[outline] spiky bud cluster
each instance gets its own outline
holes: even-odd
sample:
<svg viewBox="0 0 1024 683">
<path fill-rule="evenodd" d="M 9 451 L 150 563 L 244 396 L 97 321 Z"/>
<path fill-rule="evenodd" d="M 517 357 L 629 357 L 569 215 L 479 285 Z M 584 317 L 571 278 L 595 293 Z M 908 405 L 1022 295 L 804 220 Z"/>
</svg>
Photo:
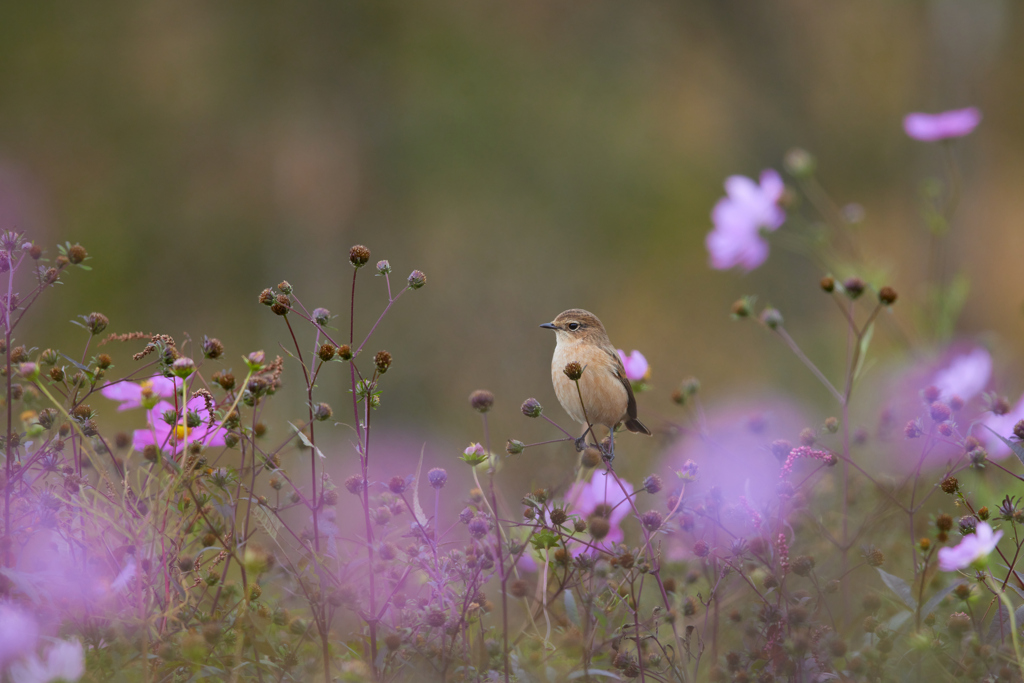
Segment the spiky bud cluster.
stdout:
<svg viewBox="0 0 1024 683">
<path fill-rule="evenodd" d="M 394 476 L 389 481 L 388 487 L 391 492 L 397 495 L 404 493 L 407 488 L 407 483 L 404 477 Z"/>
<path fill-rule="evenodd" d="M 645 478 L 643 482 L 643 488 L 650 494 L 655 494 L 662 490 L 663 484 L 661 477 L 656 474 L 652 474 Z"/>
<path fill-rule="evenodd" d="M 578 381 L 582 376 L 584 369 L 580 363 L 576 361 L 572 361 L 565 365 L 563 370 L 564 374 L 572 381 Z"/>
<path fill-rule="evenodd" d="M 693 550 L 694 554 L 698 557 L 705 558 L 710 554 L 710 547 L 708 543 L 704 539 L 700 539 L 693 545 Z"/>
<path fill-rule="evenodd" d="M 267 306 L 271 306 L 274 302 L 274 296 L 272 291 L 269 287 L 260 292 L 258 300 L 262 304 Z"/>
<path fill-rule="evenodd" d="M 476 390 L 470 394 L 469 400 L 471 407 L 478 412 L 485 413 L 489 411 L 493 405 L 494 401 L 494 396 L 492 392 L 485 390 Z"/>
<path fill-rule="evenodd" d="M 280 294 L 275 297 L 274 301 L 271 305 L 271 309 L 276 315 L 283 316 L 287 314 L 291 307 L 291 300 L 286 294 Z"/>
<path fill-rule="evenodd" d="M 326 325 L 329 321 L 331 316 L 329 310 L 325 308 L 319 307 L 313 310 L 312 316 L 315 322 L 320 325 Z"/>
<path fill-rule="evenodd" d="M 959 483 L 956 477 L 951 476 L 941 482 L 940 486 L 943 492 L 951 495 L 957 493 L 959 490 Z"/>
<path fill-rule="evenodd" d="M 325 421 L 331 418 L 333 413 L 332 408 L 325 401 L 314 405 L 313 416 L 318 421 Z"/>
<path fill-rule="evenodd" d="M 641 521 L 645 529 L 650 532 L 657 531 L 661 526 L 663 522 L 663 516 L 658 510 L 650 510 L 642 515 Z"/>
<path fill-rule="evenodd" d="M 349 345 L 344 344 L 337 348 L 337 354 L 340 359 L 346 361 L 350 360 L 353 356 L 353 353 Z"/>
<path fill-rule="evenodd" d="M 891 286 L 884 286 L 879 291 L 878 295 L 880 303 L 887 306 L 891 306 L 898 298 L 898 294 Z"/>
<path fill-rule="evenodd" d="M 389 261 L 385 260 L 381 260 L 376 263 L 376 268 L 379 275 L 385 275 L 389 274 L 392 270 Z"/>
<path fill-rule="evenodd" d="M 806 577 L 810 575 L 814 568 L 816 563 L 812 556 L 804 555 L 803 556 L 799 556 L 792 560 L 791 567 L 793 573 L 799 576 Z"/>
<path fill-rule="evenodd" d="M 384 374 L 388 370 L 392 363 L 392 357 L 390 353 L 385 350 L 381 350 L 376 353 L 374 357 L 374 362 L 377 370 L 380 374 Z"/>
<path fill-rule="evenodd" d="M 360 268 L 368 262 L 370 257 L 370 250 L 362 245 L 356 245 L 351 248 L 349 254 L 349 262 L 356 268 Z"/>
</svg>

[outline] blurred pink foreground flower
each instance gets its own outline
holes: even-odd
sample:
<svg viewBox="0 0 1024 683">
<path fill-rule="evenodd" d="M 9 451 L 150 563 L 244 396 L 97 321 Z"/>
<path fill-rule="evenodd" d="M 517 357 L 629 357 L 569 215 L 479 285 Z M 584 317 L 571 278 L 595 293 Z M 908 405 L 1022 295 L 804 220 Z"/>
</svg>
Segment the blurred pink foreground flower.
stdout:
<svg viewBox="0 0 1024 683">
<path fill-rule="evenodd" d="M 38 628 L 36 622 L 30 615 L 13 605 L 5 603 L 0 603 L 0 671 L 9 662 L 35 649 L 38 636 Z"/>
<path fill-rule="evenodd" d="M 84 652 L 81 643 L 76 640 L 70 641 L 58 640 L 48 649 L 44 662 L 34 655 L 24 661 L 15 663 L 10 670 L 12 680 L 16 683 L 49 683 L 57 681 L 64 681 L 71 683 L 78 681 L 84 673 Z"/>
<path fill-rule="evenodd" d="M 725 182 L 726 196 L 717 202 L 711 214 L 714 228 L 707 236 L 705 243 L 710 255 L 711 266 L 716 269 L 726 269 L 739 266 L 748 271 L 755 269 L 766 260 L 769 250 L 768 244 L 761 234 L 761 230 L 774 231 L 784 223 L 786 215 L 779 203 L 785 188 L 782 180 L 778 173 L 770 168 L 761 173 L 760 185 L 745 176 L 730 176 Z"/>
<path fill-rule="evenodd" d="M 133 440 L 134 450 L 141 451 L 148 445 L 155 445 L 162 449 L 167 449 L 176 454 L 183 450 L 186 433 L 185 426 L 181 420 L 173 427 L 163 420 L 163 416 L 166 411 L 174 411 L 174 406 L 166 401 L 162 401 L 148 411 L 147 418 L 150 425 L 149 429 L 135 430 Z M 212 417 L 204 399 L 201 395 L 188 401 L 186 412 L 191 411 L 200 415 L 201 425 L 187 429 L 187 439 L 189 443 L 198 442 L 208 447 L 225 445 L 224 436 L 225 432 L 222 427 L 209 425 Z"/>
<path fill-rule="evenodd" d="M 1017 403 L 1008 413 L 1001 415 L 990 414 L 982 421 L 982 425 L 992 430 L 997 434 L 1010 440 L 1014 433 L 1014 427 L 1019 421 L 1024 420 L 1024 394 Z M 989 457 L 996 458 L 1003 458 L 1010 454 L 1010 449 L 1001 440 L 995 439 L 987 429 L 976 430 L 975 435 L 985 439 Z"/>
<path fill-rule="evenodd" d="M 123 382 L 110 383 L 101 389 L 101 394 L 108 399 L 120 402 L 117 410 L 121 411 L 141 407 L 151 407 L 162 397 L 170 397 L 174 395 L 176 390 L 175 380 L 169 379 L 158 375 L 138 382 Z"/>
<path fill-rule="evenodd" d="M 971 133 L 981 121 L 982 116 L 980 110 L 974 107 L 942 112 L 937 114 L 915 113 L 908 114 L 904 119 L 904 130 L 909 137 L 922 141 L 934 141 L 965 136 Z"/>
<path fill-rule="evenodd" d="M 985 522 L 978 522 L 975 533 L 964 536 L 960 543 L 954 547 L 940 548 L 938 552 L 939 568 L 944 571 L 955 571 L 965 569 L 986 557 L 995 549 L 1003 534 L 1002 530 L 994 533 L 990 525 Z"/>
<path fill-rule="evenodd" d="M 611 477 L 603 473 L 595 473 L 590 482 L 575 482 L 567 492 L 565 498 L 569 505 L 569 514 L 576 514 L 586 519 L 598 511 L 599 506 L 607 506 L 610 510 L 607 519 L 610 527 L 608 533 L 600 541 L 593 539 L 592 545 L 605 549 L 610 549 L 611 545 L 624 540 L 624 534 L 620 524 L 630 511 L 630 505 L 625 498 L 633 493 L 633 487 L 629 482 L 620 479 L 622 487 Z M 578 555 L 587 548 L 581 545 L 570 546 L 573 555 Z"/>
<path fill-rule="evenodd" d="M 953 359 L 948 366 L 935 374 L 932 383 L 940 390 L 942 400 L 947 401 L 955 396 L 966 402 L 985 389 L 991 376 L 992 366 L 992 358 L 988 351 L 982 348 L 977 348 L 969 353 L 960 355 Z"/>
<path fill-rule="evenodd" d="M 634 382 L 644 379 L 648 373 L 649 367 L 648 363 L 643 355 L 638 350 L 634 350 L 627 356 L 622 349 L 616 351 L 624 366 L 627 379 Z"/>
</svg>

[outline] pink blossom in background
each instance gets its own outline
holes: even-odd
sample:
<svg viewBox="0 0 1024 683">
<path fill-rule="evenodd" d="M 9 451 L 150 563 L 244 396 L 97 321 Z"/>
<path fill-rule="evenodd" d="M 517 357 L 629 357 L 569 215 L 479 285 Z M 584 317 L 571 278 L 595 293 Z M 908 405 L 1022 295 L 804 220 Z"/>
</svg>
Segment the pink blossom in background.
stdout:
<svg viewBox="0 0 1024 683">
<path fill-rule="evenodd" d="M 769 250 L 768 243 L 761 234 L 761 230 L 774 231 L 784 223 L 786 215 L 779 203 L 785 189 L 782 179 L 776 171 L 769 169 L 762 172 L 759 184 L 744 176 L 731 176 L 724 182 L 727 195 L 717 202 L 711 215 L 714 228 L 706 237 L 706 246 L 710 255 L 711 266 L 716 269 L 727 269 L 738 266 L 747 271 L 755 269 L 766 260 Z"/>
<path fill-rule="evenodd" d="M 168 398 L 174 396 L 177 390 L 176 381 L 157 375 L 138 382 L 125 382 L 109 383 L 101 389 L 101 394 L 108 399 L 120 402 L 119 411 L 142 407 L 145 401 L 151 404 L 160 398 Z"/>
<path fill-rule="evenodd" d="M 147 419 L 150 425 L 149 429 L 134 430 L 133 447 L 139 451 L 152 444 L 176 454 L 182 451 L 184 444 L 184 428 L 180 419 L 174 428 L 163 420 L 163 413 L 174 409 L 174 405 L 162 400 L 147 413 Z M 224 429 L 218 425 L 210 426 L 211 415 L 202 396 L 188 400 L 187 410 L 197 412 L 203 423 L 188 430 L 188 443 L 199 442 L 208 447 L 224 445 Z"/>
<path fill-rule="evenodd" d="M 1007 413 L 1003 415 L 988 414 L 981 423 L 983 427 L 972 432 L 975 436 L 984 440 L 989 457 L 998 459 L 1003 458 L 1011 453 L 1010 449 L 1001 441 L 993 436 L 986 427 L 1003 437 L 1009 439 L 1013 436 L 1014 427 L 1020 420 L 1024 419 L 1024 396 L 1022 396 L 1015 406 Z"/>
<path fill-rule="evenodd" d="M 996 547 L 1003 534 L 1002 530 L 995 533 L 987 522 L 978 522 L 975 533 L 966 535 L 957 546 L 940 548 L 938 552 L 939 568 L 944 571 L 954 571 L 966 569 L 976 562 L 988 556 Z"/>
<path fill-rule="evenodd" d="M 952 397 L 957 396 L 966 402 L 985 389 L 989 381 L 992 370 L 992 358 L 988 351 L 982 348 L 977 348 L 968 353 L 957 356 L 946 367 L 935 374 L 931 383 L 941 391 L 942 400 L 947 401 Z"/>
<path fill-rule="evenodd" d="M 649 366 L 644 356 L 638 350 L 634 350 L 627 356 L 622 349 L 616 351 L 623 364 L 627 379 L 634 382 L 644 379 L 649 371 Z"/>
<path fill-rule="evenodd" d="M 612 509 L 608 520 L 610 527 L 609 533 L 600 541 L 592 540 L 592 545 L 605 549 L 610 549 L 613 543 L 622 542 L 625 536 L 620 524 L 631 511 L 631 507 L 626 497 L 634 492 L 631 483 L 621 479 L 622 487 L 612 477 L 603 472 L 595 472 L 590 482 L 575 482 L 567 492 L 565 498 L 568 504 L 567 512 L 578 515 L 585 519 L 592 515 L 599 505 L 609 505 Z M 581 545 L 569 546 L 575 556 L 588 549 Z"/>
<path fill-rule="evenodd" d="M 981 121 L 982 115 L 979 109 L 975 107 L 943 112 L 937 114 L 915 113 L 908 114 L 904 119 L 904 130 L 909 137 L 921 141 L 934 141 L 965 136 L 971 133 Z"/>
<path fill-rule="evenodd" d="M 36 621 L 29 614 L 13 604 L 7 603 L 0 603 L 0 671 L 8 663 L 34 650 L 36 646 L 38 637 L 38 627 Z"/>
<path fill-rule="evenodd" d="M 59 640 L 48 648 L 44 660 L 34 655 L 23 661 L 17 662 L 11 666 L 10 672 L 13 683 L 51 683 L 57 681 L 72 683 L 79 680 L 84 673 L 84 649 L 78 640 L 67 641 Z"/>
</svg>

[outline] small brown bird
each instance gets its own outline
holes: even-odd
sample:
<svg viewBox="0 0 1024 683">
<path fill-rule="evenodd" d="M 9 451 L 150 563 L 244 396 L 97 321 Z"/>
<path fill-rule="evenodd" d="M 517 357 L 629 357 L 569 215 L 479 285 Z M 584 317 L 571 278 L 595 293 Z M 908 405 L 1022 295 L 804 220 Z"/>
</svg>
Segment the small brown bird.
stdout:
<svg viewBox="0 0 1024 683">
<path fill-rule="evenodd" d="M 621 422 L 631 432 L 651 435 L 650 430 L 637 419 L 637 404 L 623 365 L 600 320 L 590 312 L 580 309 L 570 309 L 559 314 L 554 321 L 539 326 L 556 331 L 556 345 L 552 360 L 551 372 L 555 393 L 561 405 L 574 420 L 583 424 L 602 425 L 609 429 L 612 448 L 608 456 L 613 457 L 614 429 Z M 566 365 L 574 361 L 584 368 L 577 391 L 576 383 L 565 374 Z M 586 433 L 577 442 L 577 448 L 582 448 Z"/>
</svg>

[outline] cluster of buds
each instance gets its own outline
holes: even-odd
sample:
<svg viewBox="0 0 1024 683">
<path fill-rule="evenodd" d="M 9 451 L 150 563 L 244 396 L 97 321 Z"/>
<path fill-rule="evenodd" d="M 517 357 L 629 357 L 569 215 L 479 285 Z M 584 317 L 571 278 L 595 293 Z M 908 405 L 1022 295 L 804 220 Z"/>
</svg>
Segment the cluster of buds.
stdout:
<svg viewBox="0 0 1024 683">
<path fill-rule="evenodd" d="M 823 462 L 830 467 L 835 465 L 838 461 L 836 455 L 828 451 L 813 449 L 807 446 L 801 446 L 792 449 L 782 466 L 780 473 L 780 478 L 784 478 L 790 474 L 794 464 L 798 459 L 805 458 L 815 459 Z"/>
</svg>

